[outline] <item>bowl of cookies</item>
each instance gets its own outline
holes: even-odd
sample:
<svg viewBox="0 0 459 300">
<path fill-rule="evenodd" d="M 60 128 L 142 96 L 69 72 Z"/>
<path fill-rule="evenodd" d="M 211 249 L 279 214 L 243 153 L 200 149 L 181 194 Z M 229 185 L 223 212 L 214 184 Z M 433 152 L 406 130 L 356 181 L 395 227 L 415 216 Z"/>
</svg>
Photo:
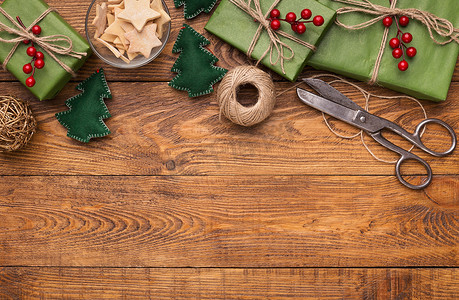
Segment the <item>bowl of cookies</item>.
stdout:
<svg viewBox="0 0 459 300">
<path fill-rule="evenodd" d="M 169 38 L 171 27 L 171 20 L 167 6 L 163 0 L 93 0 L 88 9 L 86 17 L 85 26 L 86 36 L 93 51 L 97 56 L 105 62 L 113 66 L 120 68 L 136 68 L 147 64 L 155 59 L 163 50 Z"/>
</svg>

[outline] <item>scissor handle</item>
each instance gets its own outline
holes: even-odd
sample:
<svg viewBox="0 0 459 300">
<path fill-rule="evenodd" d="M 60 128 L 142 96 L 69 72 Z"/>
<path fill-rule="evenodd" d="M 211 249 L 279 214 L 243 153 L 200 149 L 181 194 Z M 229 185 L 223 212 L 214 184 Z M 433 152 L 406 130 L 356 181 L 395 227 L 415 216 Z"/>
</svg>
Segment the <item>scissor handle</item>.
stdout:
<svg viewBox="0 0 459 300">
<path fill-rule="evenodd" d="M 409 188 L 417 190 L 422 189 L 426 187 L 431 183 L 432 179 L 432 170 L 429 164 L 424 160 L 418 156 L 399 147 L 395 145 L 385 138 L 384 138 L 380 130 L 378 132 L 370 134 L 375 140 L 383 146 L 399 154 L 401 158 L 397 161 L 395 169 L 397 177 L 402 184 Z M 427 172 L 427 178 L 424 182 L 419 185 L 415 185 L 408 182 L 402 177 L 401 171 L 401 167 L 402 163 L 409 160 L 414 160 L 418 162 L 423 165 Z"/>
<path fill-rule="evenodd" d="M 396 175 L 399 180 L 401 183 L 409 188 L 417 190 L 423 189 L 428 186 L 431 182 L 433 177 L 432 170 L 429 164 L 423 159 L 418 156 L 406 151 L 406 153 L 402 154 L 401 155 L 400 159 L 397 161 L 395 169 L 396 169 Z M 425 168 L 427 172 L 427 179 L 422 183 L 418 185 L 415 185 L 408 182 L 404 179 L 401 173 L 401 166 L 403 162 L 407 161 L 409 160 L 414 160 L 418 162 L 425 167 Z"/>
<path fill-rule="evenodd" d="M 453 152 L 456 147 L 457 143 L 457 138 L 453 128 L 443 121 L 438 119 L 430 118 L 424 120 L 418 124 L 413 135 L 414 140 L 412 142 L 418 147 L 424 151 L 434 156 L 438 157 L 442 157 L 447 155 Z M 446 129 L 449 133 L 451 137 L 451 147 L 447 151 L 441 152 L 436 152 L 425 146 L 421 139 L 422 129 L 423 131 L 424 126 L 429 123 L 434 123 L 440 125 Z"/>
<path fill-rule="evenodd" d="M 442 157 L 452 153 L 455 148 L 457 144 L 457 140 L 456 135 L 453 129 L 446 123 L 438 119 L 430 118 L 424 120 L 418 124 L 413 134 L 410 133 L 398 125 L 386 120 L 386 123 L 384 127 L 398 134 L 406 139 L 418 147 L 425 152 L 437 157 Z M 443 152 L 437 152 L 425 146 L 421 139 L 422 131 L 425 125 L 431 123 L 438 124 L 445 128 L 449 133 L 451 137 L 451 147 L 447 151 Z"/>
</svg>

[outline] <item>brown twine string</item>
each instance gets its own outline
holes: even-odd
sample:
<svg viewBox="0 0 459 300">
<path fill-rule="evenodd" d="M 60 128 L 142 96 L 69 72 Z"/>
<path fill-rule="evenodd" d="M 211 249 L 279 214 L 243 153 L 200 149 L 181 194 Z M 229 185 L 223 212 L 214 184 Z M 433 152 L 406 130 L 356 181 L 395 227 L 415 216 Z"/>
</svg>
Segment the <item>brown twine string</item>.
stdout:
<svg viewBox="0 0 459 300">
<path fill-rule="evenodd" d="M 280 63 L 283 74 L 285 74 L 284 65 L 284 60 L 291 60 L 294 56 L 294 51 L 290 46 L 280 40 L 279 34 L 280 35 L 306 47 L 316 52 L 316 47 L 283 31 L 275 31 L 270 27 L 270 23 L 267 19 L 272 9 L 274 9 L 281 0 L 275 0 L 264 15 L 261 9 L 260 0 L 231 0 L 229 1 L 249 15 L 260 24 L 250 44 L 246 54 L 250 57 L 251 56 L 264 28 L 267 33 L 270 40 L 269 46 L 256 63 L 256 66 L 269 54 L 271 65 L 276 65 L 280 59 Z M 290 52 L 290 56 L 284 56 L 284 48 Z M 273 54 L 275 50 L 277 53 L 277 57 L 275 61 L 273 61 Z"/>
<path fill-rule="evenodd" d="M 76 76 L 75 72 L 69 67 L 57 58 L 55 54 L 70 56 L 79 59 L 88 54 L 81 52 L 77 52 L 73 51 L 73 43 L 71 39 L 64 35 L 53 35 L 41 37 L 35 35 L 31 32 L 31 28 L 47 16 L 51 12 L 56 10 L 49 8 L 45 11 L 34 21 L 26 28 L 23 27 L 2 8 L 0 6 L 0 11 L 15 27 L 10 27 L 0 22 L 0 31 L 5 31 L 18 37 L 9 40 L 0 38 L 0 42 L 15 44 L 3 62 L 3 69 L 5 69 L 8 63 L 18 47 L 23 40 L 30 40 L 39 46 L 48 53 L 48 55 L 54 59 L 65 71 L 73 76 Z M 58 45 L 61 42 L 65 42 L 67 46 Z"/>
<path fill-rule="evenodd" d="M 309 77 L 312 78 L 329 77 L 335 79 L 327 83 L 331 85 L 338 83 L 342 83 L 350 85 L 355 88 L 362 93 L 365 99 L 365 110 L 369 112 L 369 106 L 370 98 L 374 97 L 382 99 L 408 99 L 413 101 L 417 103 L 421 108 L 423 112 L 425 120 L 427 118 L 427 114 L 422 104 L 416 99 L 412 97 L 406 96 L 384 96 L 371 93 L 353 83 L 346 80 L 341 77 L 335 75 L 327 74 L 320 74 Z M 364 139 L 364 131 L 362 130 L 355 134 L 350 136 L 342 135 L 334 130 L 329 123 L 324 113 L 322 113 L 323 118 L 325 123 L 329 130 L 337 136 L 346 139 L 352 139 L 360 135 L 362 144 L 371 155 L 377 160 L 386 163 L 394 164 L 398 161 L 390 161 L 382 159 L 375 155 L 366 143 Z M 414 144 L 408 151 L 411 152 L 414 148 Z M 425 131 L 425 126 L 421 133 L 421 137 Z"/>
<path fill-rule="evenodd" d="M 357 30 L 366 28 L 380 21 L 388 16 L 405 15 L 412 19 L 416 19 L 426 26 L 427 29 L 432 40 L 439 45 L 445 45 L 453 41 L 459 44 L 459 29 L 454 27 L 454 26 L 449 20 L 442 18 L 436 16 L 432 13 L 413 8 L 403 9 L 396 8 L 397 0 L 392 0 L 390 7 L 381 6 L 372 3 L 368 0 L 356 1 L 358 0 L 332 0 L 338 2 L 353 5 L 353 7 L 343 7 L 337 10 L 337 16 L 348 13 L 359 12 L 377 16 L 367 21 L 353 25 L 349 25 L 343 24 L 337 17 L 335 21 L 337 25 L 350 30 Z M 385 28 L 381 44 L 369 84 L 376 84 L 382 58 L 387 40 L 389 28 Z M 447 40 L 442 42 L 435 38 L 433 31 L 445 38 L 450 38 Z"/>
<path fill-rule="evenodd" d="M 239 66 L 229 71 L 225 76 L 218 87 L 217 96 L 217 101 L 220 108 L 220 120 L 223 113 L 230 121 L 243 126 L 251 126 L 261 122 L 267 118 L 271 113 L 274 107 L 276 100 L 275 89 L 274 84 L 269 74 L 266 73 L 254 66 Z M 250 107 L 246 107 L 240 104 L 237 99 L 237 95 L 240 87 L 246 84 L 252 84 L 258 91 L 258 98 L 256 103 Z"/>
<path fill-rule="evenodd" d="M 17 150 L 27 144 L 35 131 L 36 127 L 36 121 L 29 106 L 15 97 L 9 96 L 0 96 L 0 152 Z"/>
</svg>

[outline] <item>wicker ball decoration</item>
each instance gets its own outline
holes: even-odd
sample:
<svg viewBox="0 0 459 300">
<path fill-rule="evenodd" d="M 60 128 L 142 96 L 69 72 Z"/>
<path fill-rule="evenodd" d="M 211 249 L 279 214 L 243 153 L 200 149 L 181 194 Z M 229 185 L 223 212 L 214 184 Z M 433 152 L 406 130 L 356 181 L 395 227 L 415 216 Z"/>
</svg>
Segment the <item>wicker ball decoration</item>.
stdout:
<svg viewBox="0 0 459 300">
<path fill-rule="evenodd" d="M 0 152 L 13 151 L 18 149 L 26 145 L 32 136 L 36 129 L 36 121 L 28 104 L 12 96 L 0 96 Z"/>
</svg>

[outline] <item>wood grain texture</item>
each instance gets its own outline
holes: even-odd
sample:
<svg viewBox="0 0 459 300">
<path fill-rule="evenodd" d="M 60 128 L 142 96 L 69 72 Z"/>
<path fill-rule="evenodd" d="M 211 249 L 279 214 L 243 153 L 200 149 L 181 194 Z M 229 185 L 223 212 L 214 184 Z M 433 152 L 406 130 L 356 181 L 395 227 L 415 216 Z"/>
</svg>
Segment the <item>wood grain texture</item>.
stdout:
<svg viewBox="0 0 459 300">
<path fill-rule="evenodd" d="M 5 193 L 0 206 L 0 266 L 90 266 L 135 267 L 339 267 L 366 266 L 380 267 L 401 266 L 459 266 L 458 251 L 459 232 L 458 206 L 459 176 L 437 177 L 431 186 L 423 191 L 413 191 L 401 186 L 393 176 L 339 176 L 254 176 L 249 178 L 229 176 L 32 176 L 8 176 L 0 178 L 0 189 Z"/>
<path fill-rule="evenodd" d="M 226 67 L 239 64 L 247 61 L 246 56 L 215 37 L 211 38 L 211 34 L 205 31 L 204 27 L 208 19 L 209 14 L 202 14 L 196 18 L 190 21 L 183 18 L 183 8 L 176 9 L 172 0 L 166 0 L 172 19 L 172 29 L 169 41 L 160 56 L 151 63 L 144 67 L 133 69 L 126 69 L 121 72 L 116 68 L 109 65 L 103 62 L 94 54 L 89 59 L 78 73 L 77 81 L 83 80 L 92 74 L 96 68 L 105 67 L 108 81 L 170 81 L 175 75 L 171 71 L 172 66 L 179 54 L 172 54 L 172 47 L 183 24 L 186 23 L 191 25 L 198 31 L 211 40 L 212 44 L 210 49 L 216 53 L 220 59 L 219 66 Z M 61 16 L 83 36 L 85 37 L 85 19 L 88 8 L 91 2 L 90 0 L 81 1 L 77 0 L 50 0 L 46 2 L 52 7 L 58 10 Z M 0 81 L 16 81 L 15 77 L 4 71 L 0 73 Z M 279 80 L 282 77 L 278 76 Z"/>
<path fill-rule="evenodd" d="M 74 88 L 76 84 L 69 84 L 57 99 L 50 101 L 37 102 L 17 83 L 0 82 L 0 89 L 6 94 L 12 93 L 29 101 L 38 121 L 38 131 L 25 149 L 17 152 L 0 154 L 0 175 L 92 174 L 97 175 L 209 175 L 295 174 L 340 175 L 394 175 L 394 166 L 377 161 L 364 149 L 359 138 L 348 140 L 335 136 L 325 125 L 320 112 L 304 105 L 297 98 L 295 90 L 290 83 L 276 83 L 276 90 L 287 91 L 279 98 L 272 116 L 261 124 L 251 128 L 243 128 L 224 119 L 219 121 L 219 110 L 213 94 L 195 99 L 188 99 L 185 93 L 174 90 L 165 83 L 115 82 L 110 84 L 114 99 L 105 101 L 113 117 L 105 120 L 112 133 L 107 137 L 92 140 L 90 144 L 83 144 L 66 136 L 66 129 L 57 122 L 54 113 L 68 109 L 64 104 L 66 99 L 78 93 Z M 371 112 L 397 122 L 411 132 L 424 116 L 415 103 L 407 100 L 382 100 L 374 99 L 371 103 Z M 440 118 L 455 128 L 459 128 L 459 83 L 453 83 L 453 95 L 444 103 L 422 102 L 429 116 Z M 459 174 L 459 150 L 444 158 L 436 158 L 416 149 L 414 153 L 418 154 L 430 163 L 435 174 Z M 449 148 L 450 138 L 439 134 L 427 134 L 424 140 L 426 144 L 445 149 Z M 366 142 L 378 156 L 387 159 L 397 159 L 395 155 L 367 137 Z M 356 129 L 339 122 L 331 121 L 332 125 L 342 134 L 356 133 Z M 357 91 L 347 88 L 349 96 L 363 105 L 363 97 Z M 374 88 L 370 90 L 386 95 L 396 94 L 380 88 Z M 393 139 L 408 150 L 411 145 L 400 139 Z M 406 173 L 417 174 L 418 170 L 414 168 Z M 429 129 L 427 133 L 436 133 L 435 128 Z"/>
<path fill-rule="evenodd" d="M 161 55 L 153 62 L 143 67 L 132 70 L 124 70 L 121 72 L 117 69 L 106 64 L 93 55 L 78 73 L 77 81 L 83 80 L 92 74 L 96 68 L 105 67 L 108 81 L 170 81 L 174 75 L 170 70 L 179 54 L 172 54 L 173 44 L 183 23 L 189 24 L 212 42 L 209 47 L 220 60 L 217 65 L 226 68 L 231 68 L 241 64 L 245 64 L 249 62 L 248 58 L 242 53 L 206 31 L 203 29 L 210 15 L 213 11 L 209 14 L 202 14 L 191 20 L 185 20 L 183 17 L 183 7 L 178 9 L 175 8 L 172 0 L 165 0 L 168 6 L 172 17 L 172 32 L 168 43 Z M 89 0 L 82 1 L 76 0 L 48 0 L 47 2 L 51 7 L 56 8 L 66 21 L 74 27 L 81 34 L 85 37 L 85 29 L 84 22 L 87 10 L 90 4 Z M 14 77 L 7 72 L 3 71 L 0 74 L 0 81 L 17 81 Z M 310 67 L 306 67 L 300 78 L 318 72 Z M 260 67 L 264 70 L 269 72 L 275 80 L 282 80 L 282 77 L 264 67 Z M 459 81 L 459 61 L 453 76 L 453 81 Z"/>
<path fill-rule="evenodd" d="M 174 269 L 137 268 L 133 269 L 87 268 L 21 268 L 0 268 L 0 298 L 5 299 L 127 299 L 288 299 L 294 298 L 299 299 L 442 299 L 449 300 L 457 298 L 459 291 L 459 273 L 457 269 L 296 269 L 199 269 L 192 268 Z"/>
<path fill-rule="evenodd" d="M 282 92 L 272 117 L 254 128 L 242 128 L 219 118 L 214 95 L 192 99 L 166 85 L 175 76 L 170 70 L 178 55 L 170 53 L 183 22 L 189 24 L 211 41 L 210 48 L 220 60 L 217 65 L 226 68 L 248 63 L 247 57 L 203 29 L 210 14 L 202 14 L 192 20 L 183 20 L 183 8 L 175 9 L 172 0 L 166 0 L 173 18 L 171 38 L 164 51 L 153 63 L 138 69 L 118 71 L 93 56 L 55 100 L 38 102 L 7 72 L 0 72 L 1 94 L 14 94 L 30 102 L 39 124 L 38 130 L 26 149 L 12 153 L 0 153 L 0 299 L 285 299 L 456 299 L 459 292 L 458 270 L 459 214 L 459 151 L 445 158 L 436 158 L 414 150 L 431 164 L 435 175 L 432 184 L 424 191 L 412 191 L 402 186 L 394 176 L 394 166 L 375 161 L 357 140 L 342 140 L 328 131 L 319 112 L 305 106 L 298 101 L 291 84 L 271 72 L 278 92 Z M 103 66 L 114 98 L 106 102 L 113 116 L 105 121 L 112 131 L 110 136 L 83 144 L 66 137 L 66 130 L 58 124 L 53 114 L 66 109 L 64 100 L 76 94 L 75 85 Z M 370 111 L 397 122 L 411 131 L 423 116 L 410 101 L 385 101 L 372 99 Z M 447 101 L 442 103 L 422 102 L 429 116 L 445 120 L 457 131 L 459 127 L 459 65 L 458 61 Z M 71 25 L 84 35 L 84 19 L 90 0 L 47 0 Z M 428 130 L 424 140 L 430 145 L 445 149 L 444 134 L 434 127 Z M 392 159 L 396 157 L 366 138 L 372 150 L 381 158 Z M 342 134 L 354 133 L 355 129 L 330 119 L 333 127 Z M 338 87 L 362 105 L 362 96 L 347 86 Z M 385 89 L 358 84 L 382 95 L 398 95 Z M 410 165 L 403 170 L 416 177 L 420 169 Z M 307 66 L 300 78 L 320 73 Z M 391 137 L 406 149 L 408 144 Z"/>
</svg>

